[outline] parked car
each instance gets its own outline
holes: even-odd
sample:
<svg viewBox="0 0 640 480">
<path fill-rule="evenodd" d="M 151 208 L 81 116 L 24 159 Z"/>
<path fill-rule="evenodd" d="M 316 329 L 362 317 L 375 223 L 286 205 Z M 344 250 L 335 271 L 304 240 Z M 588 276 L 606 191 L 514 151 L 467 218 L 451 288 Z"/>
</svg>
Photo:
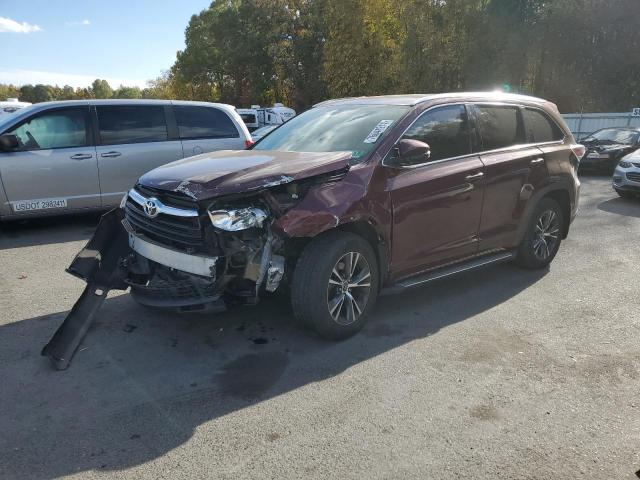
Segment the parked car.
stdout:
<svg viewBox="0 0 640 480">
<path fill-rule="evenodd" d="M 278 125 L 267 125 L 251 132 L 251 135 L 254 142 L 256 142 L 278 127 Z"/>
<path fill-rule="evenodd" d="M 621 197 L 630 198 L 628 197 L 640 196 L 640 148 L 632 153 L 627 155 L 621 159 L 616 168 L 613 175 L 613 188 Z"/>
<path fill-rule="evenodd" d="M 554 258 L 577 210 L 579 191 L 577 168 L 585 147 L 578 145 L 553 104 L 536 98 L 503 94 L 457 94 L 389 96 L 335 100 L 321 103 L 279 127 L 249 150 L 211 153 L 174 162 L 146 173 L 122 200 L 122 207 L 105 215 L 92 240 L 68 269 L 89 284 L 58 332 L 44 350 L 58 368 L 65 368 L 109 288 L 130 289 L 134 299 L 143 305 L 189 311 L 222 310 L 228 305 L 255 304 L 266 291 L 289 290 L 295 316 L 323 337 L 334 340 L 349 337 L 362 328 L 379 294 L 402 291 L 437 279 L 498 262 L 513 260 L 523 268 L 544 269 Z"/>
<path fill-rule="evenodd" d="M 614 128 L 607 128 L 599 130 L 591 134 L 580 142 L 587 147 L 587 151 L 580 165 L 580 170 L 598 170 L 608 174 L 612 172 L 622 157 L 640 148 L 640 128 L 631 128 L 618 127 Z"/>
<path fill-rule="evenodd" d="M 253 143 L 246 127 L 232 106 L 210 103 L 146 100 L 95 100 L 38 103 L 0 120 L 0 176 L 2 183 L 0 190 L 0 220 L 102 209 L 117 206 L 123 196 L 142 174 L 154 168 L 181 158 L 224 149 L 243 149 Z"/>
</svg>

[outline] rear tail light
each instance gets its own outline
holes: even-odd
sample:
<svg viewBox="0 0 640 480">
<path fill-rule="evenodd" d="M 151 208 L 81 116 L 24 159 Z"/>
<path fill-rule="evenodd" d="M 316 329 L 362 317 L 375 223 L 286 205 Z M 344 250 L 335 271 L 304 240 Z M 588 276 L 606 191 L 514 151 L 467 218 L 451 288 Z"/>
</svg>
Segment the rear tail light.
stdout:
<svg viewBox="0 0 640 480">
<path fill-rule="evenodd" d="M 585 155 L 586 151 L 586 147 L 583 145 L 577 144 L 573 144 L 572 146 L 571 144 L 571 149 L 574 154 L 578 159 L 579 161 Z"/>
<path fill-rule="evenodd" d="M 247 149 L 251 147 L 255 142 L 252 140 L 248 139 L 246 140 L 245 141 L 245 148 Z"/>
</svg>

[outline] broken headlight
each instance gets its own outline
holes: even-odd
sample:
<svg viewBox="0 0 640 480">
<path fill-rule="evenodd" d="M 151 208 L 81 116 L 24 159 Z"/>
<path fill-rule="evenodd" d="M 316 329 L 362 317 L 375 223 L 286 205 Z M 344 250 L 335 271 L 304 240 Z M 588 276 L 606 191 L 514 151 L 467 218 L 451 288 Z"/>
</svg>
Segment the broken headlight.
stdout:
<svg viewBox="0 0 640 480">
<path fill-rule="evenodd" d="M 227 231 L 239 231 L 254 227 L 260 227 L 267 216 L 266 212 L 258 208 L 251 207 L 231 210 L 220 210 L 208 211 L 209 217 L 214 227 Z"/>
</svg>

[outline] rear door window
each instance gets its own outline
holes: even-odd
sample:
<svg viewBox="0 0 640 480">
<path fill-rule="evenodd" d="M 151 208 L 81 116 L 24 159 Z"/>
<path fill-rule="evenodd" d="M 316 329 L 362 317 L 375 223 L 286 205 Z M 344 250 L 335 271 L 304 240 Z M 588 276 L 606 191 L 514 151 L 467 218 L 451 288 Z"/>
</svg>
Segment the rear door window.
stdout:
<svg viewBox="0 0 640 480">
<path fill-rule="evenodd" d="M 168 139 L 167 128 L 163 106 L 142 106 L 96 106 L 97 110 L 100 139 L 102 145 L 128 144 L 166 141 Z"/>
<path fill-rule="evenodd" d="M 181 139 L 216 138 L 239 138 L 239 133 L 235 125 L 226 113 L 214 107 L 190 106 L 173 105 L 175 114 Z"/>
<path fill-rule="evenodd" d="M 6 133 L 17 135 L 19 144 L 18 150 L 24 151 L 29 150 L 52 149 L 87 146 L 86 109 L 74 108 L 72 109 L 62 109 L 46 112 L 30 119 L 16 128 Z"/>
<path fill-rule="evenodd" d="M 482 150 L 487 151 L 505 148 L 526 143 L 525 139 L 524 130 L 518 106 L 498 106 L 476 105 L 475 110 L 476 122 L 482 138 Z"/>
<path fill-rule="evenodd" d="M 542 143 L 562 140 L 564 135 L 560 128 L 544 114 L 538 110 L 526 108 L 522 111 L 524 121 L 525 129 L 527 133 L 527 141 L 531 143 Z"/>
<path fill-rule="evenodd" d="M 402 137 L 404 138 L 418 140 L 428 144 L 431 152 L 429 162 L 471 154 L 469 131 L 469 124 L 465 105 L 451 105 L 437 108 L 427 111 L 415 121 Z"/>
</svg>

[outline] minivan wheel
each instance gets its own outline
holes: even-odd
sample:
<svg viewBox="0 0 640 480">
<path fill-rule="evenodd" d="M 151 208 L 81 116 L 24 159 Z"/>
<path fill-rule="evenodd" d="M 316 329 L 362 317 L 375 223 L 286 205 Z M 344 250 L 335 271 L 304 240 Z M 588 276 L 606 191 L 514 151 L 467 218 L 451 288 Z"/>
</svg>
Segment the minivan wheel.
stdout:
<svg viewBox="0 0 640 480">
<path fill-rule="evenodd" d="M 543 268 L 550 264 L 556 255 L 559 249 L 562 237 L 562 231 L 564 224 L 564 218 L 562 210 L 557 202 L 550 198 L 543 198 L 537 206 L 532 217 L 524 238 L 518 249 L 516 259 L 516 263 L 524 268 L 535 269 Z"/>
<path fill-rule="evenodd" d="M 369 312 L 375 303 L 379 288 L 377 259 L 369 243 L 357 235 L 343 232 L 329 232 L 313 240 L 306 246 L 299 259 L 294 272 L 291 290 L 292 307 L 296 318 L 326 339 L 337 340 L 348 338 L 356 333 L 364 326 Z"/>
</svg>

